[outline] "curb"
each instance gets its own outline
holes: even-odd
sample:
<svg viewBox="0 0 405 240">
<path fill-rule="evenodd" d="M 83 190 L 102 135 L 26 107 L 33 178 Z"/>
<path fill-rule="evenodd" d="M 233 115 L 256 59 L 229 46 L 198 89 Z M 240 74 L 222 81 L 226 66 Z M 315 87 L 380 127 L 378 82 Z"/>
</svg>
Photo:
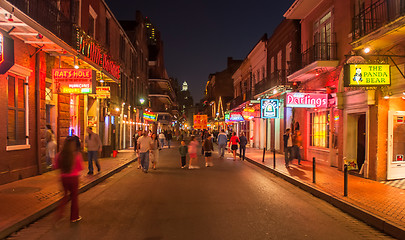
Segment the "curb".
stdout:
<svg viewBox="0 0 405 240">
<path fill-rule="evenodd" d="M 59 199 L 52 203 L 51 203 L 30 216 L 27 216 L 23 219 L 16 223 L 10 226 L 5 227 L 5 228 L 0 230 L 0 239 L 4 239 L 8 237 L 15 232 L 19 231 L 19 230 L 41 218 L 56 209 L 59 205 L 61 199 Z M 130 164 L 136 161 L 136 158 L 119 167 L 112 170 L 106 174 L 84 185 L 79 188 L 79 194 L 83 193 L 102 182 L 110 177 L 126 168 Z"/>
<path fill-rule="evenodd" d="M 325 201 L 336 207 L 341 210 L 375 228 L 389 235 L 399 239 L 405 239 L 405 229 L 401 227 L 394 223 L 390 223 L 389 221 L 370 212 L 335 196 L 331 194 L 317 188 L 309 184 L 296 179 L 273 169 L 260 163 L 253 160 L 246 156 L 245 159 L 252 164 L 257 166 L 294 185 L 310 193 L 316 197 Z"/>
</svg>

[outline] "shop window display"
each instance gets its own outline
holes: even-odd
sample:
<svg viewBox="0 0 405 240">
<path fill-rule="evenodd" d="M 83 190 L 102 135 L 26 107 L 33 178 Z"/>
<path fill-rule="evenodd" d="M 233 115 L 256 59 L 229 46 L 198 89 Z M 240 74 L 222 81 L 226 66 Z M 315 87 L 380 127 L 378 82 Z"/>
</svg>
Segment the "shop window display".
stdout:
<svg viewBox="0 0 405 240">
<path fill-rule="evenodd" d="M 329 127 L 330 115 L 329 111 L 323 111 L 321 112 L 316 112 L 310 113 L 310 146 L 316 147 L 329 148 Z"/>
</svg>

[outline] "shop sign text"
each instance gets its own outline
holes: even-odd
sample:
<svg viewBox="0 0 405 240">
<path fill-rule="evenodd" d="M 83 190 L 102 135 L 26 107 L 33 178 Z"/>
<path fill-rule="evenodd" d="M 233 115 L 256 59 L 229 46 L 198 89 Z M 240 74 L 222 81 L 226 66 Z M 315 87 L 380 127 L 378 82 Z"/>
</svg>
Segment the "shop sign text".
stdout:
<svg viewBox="0 0 405 240">
<path fill-rule="evenodd" d="M 92 61 L 100 66 L 112 75 L 118 80 L 120 79 L 120 66 L 114 62 L 111 58 L 103 48 L 89 36 L 82 31 L 81 32 L 78 28 L 77 33 L 77 51 L 88 58 Z"/>
<path fill-rule="evenodd" d="M 94 70 L 88 69 L 53 69 L 52 74 L 52 78 L 55 85 L 55 89 L 56 93 L 62 93 L 83 94 L 96 94 L 96 74 Z"/>
<path fill-rule="evenodd" d="M 358 87 L 387 86 L 391 85 L 390 70 L 390 65 L 386 64 L 345 64 L 345 70 L 344 74 L 345 78 L 345 87 Z"/>
<path fill-rule="evenodd" d="M 308 93 L 291 92 L 286 94 L 286 107 L 308 108 L 327 108 L 328 106 L 328 94 Z"/>
</svg>

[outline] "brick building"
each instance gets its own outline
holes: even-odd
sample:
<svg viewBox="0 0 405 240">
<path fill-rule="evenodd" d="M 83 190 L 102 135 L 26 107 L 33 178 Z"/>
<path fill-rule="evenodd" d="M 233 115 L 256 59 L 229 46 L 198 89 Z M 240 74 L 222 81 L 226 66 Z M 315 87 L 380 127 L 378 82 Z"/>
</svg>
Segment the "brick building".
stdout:
<svg viewBox="0 0 405 240">
<path fill-rule="evenodd" d="M 46 171 L 45 151 L 46 147 L 45 136 L 45 126 L 49 124 L 54 133 L 58 149 L 68 135 L 75 134 L 84 140 L 85 128 L 90 125 L 101 136 L 103 144 L 103 155 L 108 156 L 112 149 L 127 148 L 130 144 L 130 135 L 136 125 L 136 109 L 135 100 L 137 83 L 136 78 L 137 61 L 141 62 L 136 54 L 137 50 L 104 1 L 98 0 L 84 1 L 62 1 L 58 4 L 52 1 L 44 0 L 17 1 L 13 0 L 7 1 L 1 0 L 0 5 L 1 20 L 3 24 L 0 28 L 6 39 L 13 39 L 14 46 L 6 45 L 14 51 L 14 65 L 0 76 L 1 86 L 0 91 L 6 103 L 0 111 L 9 116 L 1 121 L 7 131 L 0 132 L 1 138 L 6 140 L 0 143 L 0 154 L 5 157 L 0 161 L 0 184 L 32 176 Z M 73 84 L 66 88 L 55 78 L 54 71 L 77 74 L 88 73 L 95 81 L 91 85 Z M 108 90 L 109 96 L 96 93 L 96 86 Z M 139 84 L 137 92 L 144 92 L 138 89 L 147 86 Z"/>
</svg>

